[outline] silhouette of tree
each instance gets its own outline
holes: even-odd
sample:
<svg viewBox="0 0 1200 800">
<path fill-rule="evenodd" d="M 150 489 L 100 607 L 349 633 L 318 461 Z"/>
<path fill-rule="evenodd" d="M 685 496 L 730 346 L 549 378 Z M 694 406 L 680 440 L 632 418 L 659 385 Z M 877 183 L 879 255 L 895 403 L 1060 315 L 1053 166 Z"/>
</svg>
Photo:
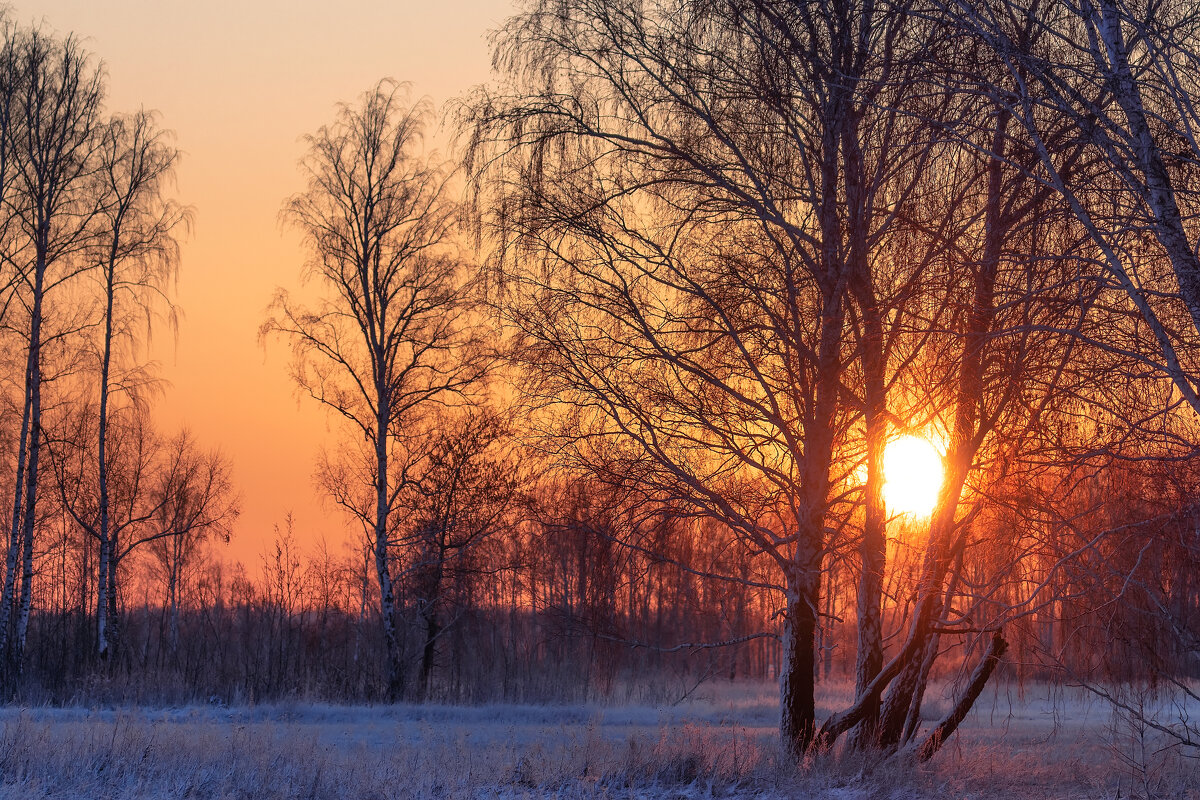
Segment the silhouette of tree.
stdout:
<svg viewBox="0 0 1200 800">
<path fill-rule="evenodd" d="M 361 521 L 370 538 L 381 595 L 381 615 L 387 649 L 389 697 L 399 698 L 405 690 L 404 660 L 398 636 L 397 598 L 389 552 L 397 526 L 397 503 L 424 454 L 422 443 L 412 438 L 423 415 L 477 385 L 489 366 L 480 331 L 471 318 L 466 265 L 455 244 L 456 208 L 448 194 L 449 171 L 418 152 L 432 113 L 428 100 L 409 103 L 407 86 L 385 79 L 355 105 L 341 105 L 334 123 L 307 137 L 309 151 L 302 164 L 308 187 L 287 202 L 282 216 L 302 232 L 312 256 L 307 271 L 329 294 L 313 308 L 298 306 L 286 291 L 278 292 L 272 317 L 262 328 L 263 335 L 278 334 L 292 341 L 293 377 L 302 391 L 343 418 L 354 432 L 354 445 L 325 465 L 326 483 L 336 502 Z"/>
<path fill-rule="evenodd" d="M 562 450 L 583 463 L 603 461 L 614 479 L 641 481 L 669 503 L 711 515 L 776 562 L 785 586 L 781 725 L 784 742 L 799 754 L 815 735 L 814 659 L 822 573 L 841 476 L 853 472 L 840 441 L 850 423 L 844 380 L 856 344 L 866 367 L 866 392 L 854 393 L 868 430 L 862 680 L 878 671 L 882 633 L 878 625 L 884 516 L 880 498 L 882 449 L 887 429 L 883 307 L 871 274 L 875 253 L 913 203 L 916 186 L 936 152 L 937 135 L 903 107 L 923 97 L 919 61 L 901 56 L 936 44 L 901 4 L 877 9 L 873 4 L 683 3 L 658 6 L 584 1 L 535 4 L 507 27 L 496 58 L 510 73 L 516 95 L 480 95 L 474 107 L 479 162 L 502 189 L 486 200 L 503 249 L 497 258 L 502 305 L 519 336 L 519 359 L 537 378 L 525 387 L 538 403 L 562 408 Z M 903 267 L 917 275 L 931 251 L 918 252 Z M 852 307 L 864 333 L 855 343 L 847 335 Z"/>
<path fill-rule="evenodd" d="M 105 659 L 116 640 L 117 563 L 123 548 L 110 519 L 110 505 L 108 441 L 111 414 L 118 412 L 111 403 L 121 397 L 136 404 L 151 378 L 138 362 L 124 363 L 135 354 L 141 332 L 149 333 L 155 300 L 161 301 L 178 265 L 178 247 L 173 231 L 187 220 L 187 212 L 163 197 L 164 184 L 171 179 L 177 153 L 166 141 L 166 135 L 156 128 L 151 114 L 142 112 L 112 118 L 104 129 L 99 147 L 97 236 L 95 258 L 98 267 L 103 303 L 100 341 L 98 345 L 99 391 L 95 436 L 95 498 L 87 501 L 95 513 L 82 515 L 71 502 L 67 506 L 74 520 L 98 542 L 96 627 L 98 656 Z"/>
<path fill-rule="evenodd" d="M 53 326 L 47 323 L 53 299 L 71 286 L 73 279 L 92 266 L 82 256 L 95 242 L 95 220 L 102 204 L 96 186 L 99 164 L 96 154 L 101 144 L 103 83 L 100 67 L 73 36 L 59 40 L 38 28 L 14 31 L 6 42 L 0 81 L 11 98 L 0 103 L 6 127 L 1 133 L 6 173 L 6 215 L 9 219 L 3 262 L 16 275 L 4 325 L 18 334 L 25 354 L 22 407 L 11 526 L 0 603 L 0 655 L 8 678 L 20 670 L 31 608 L 41 451 L 43 443 L 43 402 L 49 351 L 87 324 L 86 309 L 66 302 L 57 307 Z"/>
<path fill-rule="evenodd" d="M 944 619 L 958 583 L 955 554 L 970 538 L 970 481 L 998 451 L 1018 452 L 1031 418 L 1066 391 L 1071 339 L 1095 290 L 1075 277 L 1077 254 L 1048 249 L 1063 226 L 1049 192 L 1028 179 L 1029 148 L 986 94 L 955 91 L 956 68 L 993 69 L 906 4 L 749 2 L 644 4 L 579 1 L 535 3 L 507 26 L 495 57 L 509 78 L 498 90 L 478 93 L 470 109 L 481 210 L 497 238 L 495 300 L 513 329 L 526 397 L 544 415 L 551 451 L 617 485 L 637 485 L 664 508 L 707 517 L 736 533 L 750 553 L 773 561 L 784 598 L 780 733 L 796 756 L 857 727 L 856 743 L 895 749 L 915 737 L 924 678 L 940 652 L 940 635 L 973 633 Z M 882 452 L 893 431 L 927 427 L 946 435 L 948 474 L 917 575 L 915 604 L 885 662 L 883 620 L 887 515 L 882 496 Z M 835 557 L 858 573 L 856 701 L 817 730 L 814 677 L 825 564 Z M 1006 645 L 999 628 L 1022 609 L 990 617 L 977 675 L 920 757 L 931 755 L 986 681 Z M 999 142 L 1008 148 L 991 160 L 981 156 Z"/>
<path fill-rule="evenodd" d="M 518 497 L 514 462 L 509 452 L 512 435 L 501 416 L 488 408 L 470 406 L 457 419 L 445 416 L 432 420 L 428 459 L 404 500 L 409 522 L 396 538 L 403 555 L 401 562 L 404 573 L 401 585 L 406 586 L 414 604 L 420 636 L 417 697 L 428 700 L 436 650 L 440 639 L 451 630 L 458 616 L 467 612 L 476 582 L 490 575 L 499 559 L 488 559 L 487 547 L 503 529 Z"/>
</svg>

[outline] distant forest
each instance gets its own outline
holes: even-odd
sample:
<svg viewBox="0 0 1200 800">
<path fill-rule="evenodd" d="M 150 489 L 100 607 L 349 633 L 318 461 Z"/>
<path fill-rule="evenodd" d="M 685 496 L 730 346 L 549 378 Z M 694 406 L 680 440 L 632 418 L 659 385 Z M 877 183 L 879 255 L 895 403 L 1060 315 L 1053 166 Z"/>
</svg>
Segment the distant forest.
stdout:
<svg viewBox="0 0 1200 800">
<path fill-rule="evenodd" d="M 341 438 L 314 465 L 314 486 L 347 520 L 346 540 L 301 551 L 291 518 L 281 521 L 260 571 L 230 563 L 221 553 L 238 520 L 237 465 L 187 433 L 156 430 L 151 412 L 161 384 L 145 353 L 149 332 L 174 326 L 173 285 L 192 211 L 173 196 L 176 141 L 155 113 L 108 111 L 104 68 L 76 36 L 5 22 L 0 65 L 0 483 L 9 501 L 0 600 L 0 690 L 16 702 L 557 701 L 604 698 L 679 699 L 704 680 L 779 680 L 782 740 L 797 755 L 839 742 L 932 757 L 992 679 L 1081 684 L 1119 703 L 1132 685 L 1194 698 L 1200 673 L 1200 142 L 1200 15 L 1186 3 L 868 2 L 529 0 L 494 38 L 495 79 L 453 104 L 457 157 L 442 162 L 425 145 L 437 120 L 432 103 L 389 78 L 333 111 L 330 123 L 304 138 L 303 191 L 282 200 L 282 218 L 302 236 L 309 258 L 264 314 L 260 345 L 287 353 L 300 397 L 325 407 Z M 925 514 L 888 507 L 888 447 L 902 436 L 931 443 L 944 469 Z M 855 684 L 853 704 L 819 720 L 815 694 L 824 680 Z M 922 732 L 922 699 L 933 681 L 955 687 L 947 717 Z M 1200 743 L 1194 720 L 1155 720 L 1183 744 Z"/>
</svg>

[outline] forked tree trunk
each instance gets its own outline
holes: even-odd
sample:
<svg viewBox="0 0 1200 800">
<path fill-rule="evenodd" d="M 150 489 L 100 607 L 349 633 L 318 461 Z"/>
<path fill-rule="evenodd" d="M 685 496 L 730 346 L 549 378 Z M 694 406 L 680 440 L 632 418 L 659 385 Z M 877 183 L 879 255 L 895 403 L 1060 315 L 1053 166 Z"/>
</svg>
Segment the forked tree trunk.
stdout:
<svg viewBox="0 0 1200 800">
<path fill-rule="evenodd" d="M 910 703 L 901 741 L 908 742 L 915 736 L 920 722 L 920 715 L 924 694 L 927 688 L 933 665 L 939 655 L 940 635 L 935 631 L 927 642 L 917 680 Z M 958 580 L 963 564 L 964 550 L 961 546 L 956 549 L 955 566 L 945 593 L 940 614 L 944 615 L 957 588 Z M 960 539 L 960 543 L 965 541 L 965 534 Z"/>
<path fill-rule="evenodd" d="M 993 634 L 987 651 L 973 673 L 970 681 L 946 718 L 940 722 L 917 750 L 918 761 L 925 762 L 931 759 L 964 719 L 975 703 L 1008 647 L 1001 630 L 997 630 Z"/>
<path fill-rule="evenodd" d="M 983 374 L 985 358 L 995 320 L 995 285 L 1005 240 L 1012 223 L 1003 217 L 1004 187 L 1003 173 L 1008 111 L 997 109 L 991 153 L 987 163 L 987 190 L 984 213 L 984 242 L 982 258 L 975 272 L 973 304 L 967 318 L 962 358 L 960 362 L 954 422 L 950 434 L 943 485 L 930 527 L 929 543 L 919 583 L 919 607 L 926 611 L 913 619 L 911 629 L 917 638 L 917 647 L 893 683 L 884 702 L 878 741 L 883 748 L 894 748 L 916 733 L 914 720 L 921 704 L 929 670 L 935 660 L 938 637 L 932 628 L 945 610 L 944 586 L 954 548 L 957 506 L 979 444 L 978 430 L 983 393 Z"/>
<path fill-rule="evenodd" d="M 879 730 L 879 745 L 890 750 L 902 742 L 910 710 L 915 702 L 919 705 L 920 699 L 916 697 L 917 689 L 925 685 L 926 667 L 937 657 L 929 658 L 928 649 L 936 635 L 934 628 L 943 615 L 945 605 L 944 585 L 955 550 L 955 511 L 975 451 L 958 442 L 957 433 L 964 433 L 964 428 L 957 428 L 946 461 L 946 475 L 938 507 L 931 523 L 929 540 L 918 584 L 918 599 L 910 626 L 908 650 L 903 666 L 889 687 L 883 706 Z"/>
</svg>

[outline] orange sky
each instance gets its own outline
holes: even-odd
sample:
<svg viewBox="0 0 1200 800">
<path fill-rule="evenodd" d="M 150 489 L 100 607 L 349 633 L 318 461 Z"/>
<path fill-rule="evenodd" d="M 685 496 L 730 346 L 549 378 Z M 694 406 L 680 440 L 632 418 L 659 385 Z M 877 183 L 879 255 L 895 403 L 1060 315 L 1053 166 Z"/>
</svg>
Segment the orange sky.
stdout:
<svg viewBox="0 0 1200 800">
<path fill-rule="evenodd" d="M 256 335 L 276 286 L 297 287 L 303 258 L 296 235 L 280 228 L 276 219 L 283 199 L 301 187 L 296 165 L 303 149 L 298 137 L 331 120 L 336 101 L 351 100 L 385 76 L 413 82 L 416 95 L 429 95 L 439 104 L 488 79 L 490 59 L 485 35 L 514 11 L 513 0 L 416 0 L 317 2 L 313 0 L 59 0 L 29 3 L 16 0 L 12 11 L 19 22 L 43 20 L 59 33 L 77 32 L 108 67 L 110 111 L 130 111 L 142 106 L 160 111 L 163 126 L 174 130 L 184 157 L 178 172 L 178 199 L 195 207 L 195 228 L 183 247 L 182 273 L 175 299 L 184 312 L 177 346 L 162 331 L 154 349 L 170 386 L 156 409 L 160 426 L 169 431 L 186 424 L 204 445 L 221 447 L 233 463 L 244 509 L 228 554 L 256 573 L 273 529 L 290 509 L 295 514 L 297 535 L 307 546 L 323 535 L 333 544 L 347 539 L 346 520 L 324 508 L 311 479 L 315 456 L 331 432 L 327 416 L 310 401 L 298 399 L 287 375 L 288 354 L 281 342 L 262 349 Z"/>
</svg>

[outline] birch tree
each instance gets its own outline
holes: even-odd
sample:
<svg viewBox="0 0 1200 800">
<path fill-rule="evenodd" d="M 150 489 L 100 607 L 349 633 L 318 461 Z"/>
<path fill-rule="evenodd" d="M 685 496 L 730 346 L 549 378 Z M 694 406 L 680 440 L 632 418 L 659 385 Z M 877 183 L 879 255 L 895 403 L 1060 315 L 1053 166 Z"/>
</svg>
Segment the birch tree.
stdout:
<svg viewBox="0 0 1200 800">
<path fill-rule="evenodd" d="M 83 527 L 99 541 L 97 593 L 97 651 L 101 658 L 108 657 L 110 644 L 109 621 L 115 609 L 117 578 L 113 553 L 121 553 L 121 544 L 112 534 L 109 517 L 107 442 L 111 395 L 136 392 L 142 371 L 136 363 L 126 365 L 124 374 L 114 374 L 114 349 L 122 343 L 136 354 L 137 336 L 131 325 L 131 310 L 147 321 L 148 330 L 154 301 L 163 298 L 178 264 L 178 246 L 173 233 L 186 219 L 186 212 L 163 196 L 164 184 L 170 181 L 178 154 L 156 127 L 153 116 L 143 111 L 131 115 L 113 117 L 105 129 L 100 158 L 105 201 L 101 216 L 103 235 L 100 266 L 104 307 L 100 355 L 97 445 L 97 525 Z"/>
<path fill-rule="evenodd" d="M 1147 432 L 1128 413 L 1117 425 L 1129 425 L 1165 459 L 1178 459 L 1178 450 L 1198 447 L 1193 428 L 1176 420 L 1180 402 L 1200 413 L 1196 376 L 1200 373 L 1200 208 L 1194 188 L 1200 159 L 1200 81 L 1200 15 L 1193 3 L 1132 0 L 1087 0 L 1080 3 L 1007 1 L 996 5 L 959 0 L 943 5 L 955 27 L 984 44 L 1010 76 L 1011 90 L 998 96 L 1038 148 L 1039 162 L 1031 173 L 1057 193 L 1096 252 L 1093 270 L 1097 277 L 1119 287 L 1131 312 L 1143 322 L 1138 337 L 1154 347 L 1140 358 L 1141 384 L 1152 383 L 1146 373 L 1169 377 L 1175 390 L 1157 398 L 1157 415 L 1166 421 Z M 1173 647 L 1195 650 L 1195 638 L 1162 597 L 1169 580 L 1130 604 L 1158 624 L 1175 632 Z M 1194 747 L 1194 727 L 1151 717 L 1124 703 L 1119 691 L 1102 690 L 1122 713 Z M 1198 696 L 1173 663 L 1147 659 L 1143 666 L 1190 701 Z M 1048 130 L 1068 128 L 1086 156 L 1082 164 L 1066 163 Z M 1138 587 L 1140 567 L 1117 560 L 1099 571 L 1124 571 L 1119 586 Z M 1119 458 L 1144 459 L 1143 454 L 1115 444 L 1110 450 Z M 1131 544 L 1140 554 L 1152 549 L 1153 535 Z M 1176 513 L 1187 520 L 1192 512 L 1185 501 Z M 1112 352 L 1118 346 L 1110 340 L 1101 346 Z"/>
<path fill-rule="evenodd" d="M 1194 409 L 1200 410 L 1195 380 L 1200 308 L 1200 263 L 1197 259 L 1197 202 L 1191 186 L 1200 157 L 1197 69 L 1200 65 L 1200 20 L 1190 3 L 1092 0 L 1077 3 L 1007 1 L 995 6 L 963 0 L 942 4 L 951 27 L 983 43 L 1009 76 L 1009 89 L 1001 94 L 990 85 L 977 88 L 1005 103 L 1038 149 L 1039 162 L 1032 174 L 1059 194 L 1097 250 L 1096 262 L 1104 277 L 1121 287 L 1159 351 L 1153 365 L 1175 383 L 1180 393 Z M 1087 157 L 1067 163 L 1053 133 L 1068 126 Z"/>
<path fill-rule="evenodd" d="M 135 407 L 154 380 L 137 358 L 138 346 L 149 333 L 158 305 L 165 301 L 168 285 L 178 265 L 178 247 L 173 231 L 187 220 L 187 212 L 163 196 L 164 184 L 170 180 L 177 155 L 148 112 L 116 117 L 106 122 L 97 154 L 99 205 L 94 257 L 102 304 L 97 345 L 98 400 L 93 409 L 97 416 L 95 427 L 80 425 L 62 443 L 64 447 L 81 448 L 95 459 L 93 481 L 82 494 L 78 471 L 74 477 L 74 491 L 61 493 L 66 507 L 77 524 L 97 542 L 96 620 L 97 654 L 105 660 L 116 637 L 117 566 L 128 552 L 120 534 L 127 529 L 134 531 L 154 515 L 153 502 L 147 497 L 137 497 L 145 464 L 137 454 L 146 450 L 132 445 L 149 441 L 155 434 L 146 432 L 145 412 Z M 128 449 L 134 454 L 133 464 L 124 464 L 130 484 L 121 519 L 114 521 L 111 511 L 110 469 L 110 428 L 114 414 L 132 415 L 125 426 Z M 78 438 L 81 434 L 90 435 L 95 445 Z"/>
<path fill-rule="evenodd" d="M 486 549 L 512 511 L 517 498 L 516 463 L 509 450 L 513 432 L 497 412 L 485 407 L 469 407 L 458 420 L 444 415 L 436 420 L 427 462 L 408 493 L 405 504 L 409 519 L 408 527 L 399 534 L 399 543 L 407 555 L 404 577 L 415 606 L 420 638 L 416 697 L 429 700 L 434 660 L 440 639 L 453 628 L 457 614 L 465 613 L 478 575 L 488 573 Z M 455 594 L 461 595 L 457 603 L 452 602 Z"/>
<path fill-rule="evenodd" d="M 9 196 L 18 242 L 5 258 L 17 277 L 14 302 L 20 310 L 19 322 L 11 318 L 6 324 L 17 329 L 25 351 L 22 407 L 11 523 L 0 603 L 0 652 L 9 678 L 20 669 L 32 600 L 33 560 L 43 439 L 43 398 L 47 346 L 77 332 L 87 321 L 79 319 L 80 309 L 60 305 L 55 326 L 46 325 L 53 298 L 91 266 L 81 257 L 94 243 L 94 221 L 100 208 L 96 190 L 97 150 L 100 144 L 103 86 L 101 69 L 73 36 L 59 40 L 37 28 L 17 34 L 12 61 L 16 74 L 9 77 L 16 87 L 7 137 L 13 194 Z"/>
<path fill-rule="evenodd" d="M 233 525 L 240 513 L 240 499 L 233 487 L 230 465 L 219 451 L 201 449 L 186 429 L 162 443 L 148 487 L 150 513 L 137 530 L 138 538 L 126 544 L 124 551 L 116 554 L 123 558 L 139 545 L 147 544 L 151 555 L 162 567 L 169 624 L 168 643 L 170 654 L 175 655 L 179 648 L 180 614 L 180 586 L 184 569 L 198 557 L 201 546 L 216 537 L 228 542 Z"/>
<path fill-rule="evenodd" d="M 556 448 L 582 464 L 604 461 L 615 479 L 643 481 L 671 503 L 711 516 L 777 564 L 785 598 L 781 695 L 781 737 L 799 755 L 815 735 L 814 659 L 822 570 L 850 465 L 844 439 L 855 417 L 867 417 L 867 525 L 862 541 L 860 684 L 872 681 L 882 661 L 881 586 L 884 512 L 880 500 L 882 446 L 888 430 L 884 344 L 887 314 L 871 272 L 878 252 L 914 199 L 915 185 L 935 154 L 936 134 L 900 109 L 920 95 L 919 54 L 937 43 L 899 4 L 678 3 L 537 3 L 510 23 L 497 56 L 519 92 L 480 95 L 475 105 L 480 159 L 502 190 L 486 199 L 503 248 L 496 260 L 505 311 L 518 336 L 520 360 L 538 379 L 525 387 L 533 403 L 562 413 Z M 848 363 L 862 357 L 865 388 L 845 386 Z M 917 251 L 903 267 L 917 275 L 932 251 Z M 850 315 L 862 323 L 862 337 L 849 339 Z"/>
<path fill-rule="evenodd" d="M 433 113 L 428 100 L 410 102 L 407 86 L 385 79 L 356 103 L 341 105 L 333 123 L 306 137 L 308 153 L 300 165 L 308 187 L 286 203 L 282 216 L 302 233 L 311 256 L 306 275 L 326 293 L 317 305 L 305 308 L 281 289 L 262 334 L 283 336 L 293 344 L 293 377 L 300 390 L 347 422 L 353 441 L 342 460 L 332 459 L 334 499 L 362 523 L 369 537 L 380 594 L 380 613 L 387 653 L 387 695 L 395 701 L 407 690 L 394 571 L 389 551 L 397 531 L 398 500 L 422 455 L 422 444 L 411 436 L 423 414 L 475 386 L 488 368 L 478 329 L 471 319 L 466 265 L 456 245 L 456 206 L 449 193 L 450 172 L 420 150 Z"/>
<path fill-rule="evenodd" d="M 987 458 L 1020 452 L 1022 426 L 1060 396 L 1071 331 L 1092 291 L 1075 277 L 1073 252 L 1046 249 L 1051 193 L 1028 180 L 1029 146 L 989 94 L 957 91 L 957 66 L 994 67 L 907 3 L 605 3 L 534 3 L 505 30 L 497 56 L 508 81 L 478 94 L 472 107 L 480 184 L 496 246 L 497 303 L 512 327 L 527 400 L 543 417 L 548 451 L 617 485 L 638 485 L 664 507 L 707 518 L 738 536 L 749 555 L 773 562 L 776 573 L 754 585 L 782 593 L 781 736 L 794 755 L 829 746 L 853 729 L 855 744 L 891 752 L 916 740 L 923 681 L 942 650 L 938 637 L 973 633 L 950 613 L 956 582 L 955 556 L 970 538 L 969 481 L 984 477 Z M 889 521 L 881 490 L 883 448 L 892 433 L 923 425 L 949 434 L 948 474 L 923 552 L 914 614 L 897 630 L 889 653 L 881 617 Z M 857 571 L 856 700 L 817 728 L 813 672 L 825 565 L 834 556 Z M 920 758 L 930 758 L 972 704 L 1006 648 L 1002 625 L 1025 612 L 1017 606 L 989 619 L 973 678 L 947 718 L 915 745 Z"/>
</svg>

